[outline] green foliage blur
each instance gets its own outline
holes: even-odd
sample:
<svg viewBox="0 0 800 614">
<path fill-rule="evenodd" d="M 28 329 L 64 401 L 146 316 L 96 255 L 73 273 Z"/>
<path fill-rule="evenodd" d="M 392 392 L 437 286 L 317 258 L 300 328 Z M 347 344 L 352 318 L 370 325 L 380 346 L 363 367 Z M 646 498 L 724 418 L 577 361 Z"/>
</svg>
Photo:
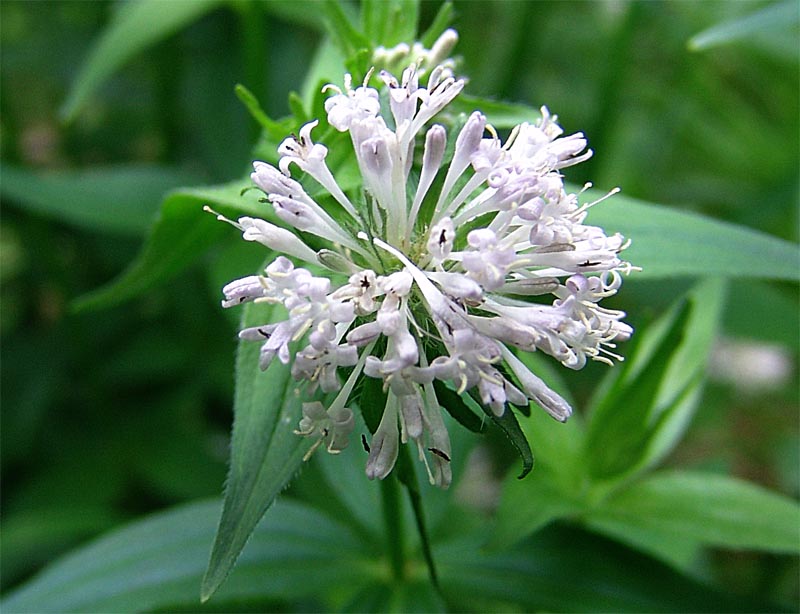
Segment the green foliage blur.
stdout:
<svg viewBox="0 0 800 614">
<path fill-rule="evenodd" d="M 2 513 L 1 589 L 5 595 L 71 548 L 147 514 L 223 493 L 229 447 L 237 314 L 219 309 L 221 285 L 258 267 L 264 252 L 229 233 L 167 282 L 121 304 L 100 310 L 75 310 L 76 300 L 118 277 L 136 257 L 166 193 L 177 188 L 225 183 L 245 176 L 261 131 L 233 91 L 236 83 L 245 84 L 273 119 L 289 115 L 289 92 L 299 89 L 325 33 L 320 2 L 202 2 L 162 40 L 147 45 L 80 102 L 73 85 L 88 55 L 124 3 L 4 0 L 0 5 L 0 197 L 0 320 Z M 694 35 L 772 6 L 763 2 L 577 2 L 569 1 L 453 2 L 453 26 L 459 31 L 459 71 L 469 77 L 469 94 L 535 106 L 546 104 L 568 132 L 584 131 L 596 156 L 568 172 L 572 183 L 591 181 L 603 190 L 619 185 L 625 195 L 727 221 L 796 243 L 799 237 L 800 85 L 797 6 L 780 4 L 786 21 L 708 44 Z M 741 478 L 795 499 L 800 496 L 798 284 L 764 280 L 731 278 L 700 407 L 685 437 L 664 463 L 666 467 L 716 472 Z M 800 599 L 797 556 L 713 548 L 681 573 L 744 601 L 791 609 Z M 492 518 L 503 482 L 518 462 L 495 433 L 480 443 L 478 475 L 453 494 L 460 503 Z M 638 280 L 631 275 L 612 306 L 629 312 L 628 321 L 642 332 L 694 283 L 688 278 Z M 579 407 L 589 404 L 608 368 L 594 363 L 581 372 L 562 374 Z M 569 527 L 574 533 L 547 534 L 554 545 L 580 538 L 600 553 L 627 547 Z M 320 601 L 277 600 L 251 607 L 295 611 L 318 608 Z M 420 31 L 425 31 L 442 5 L 438 2 L 420 3 Z M 310 498 L 302 479 L 286 500 Z"/>
</svg>

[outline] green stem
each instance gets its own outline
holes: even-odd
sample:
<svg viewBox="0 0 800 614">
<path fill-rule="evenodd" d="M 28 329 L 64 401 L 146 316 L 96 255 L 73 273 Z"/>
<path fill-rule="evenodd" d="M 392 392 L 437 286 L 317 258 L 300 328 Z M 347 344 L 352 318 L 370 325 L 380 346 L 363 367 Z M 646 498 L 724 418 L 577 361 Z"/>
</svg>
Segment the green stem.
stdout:
<svg viewBox="0 0 800 614">
<path fill-rule="evenodd" d="M 264 43 L 265 31 L 269 21 L 265 20 L 263 9 L 255 2 L 247 1 L 236 4 L 240 23 L 242 63 L 244 67 L 244 84 L 259 100 L 263 100 L 267 93 L 267 71 L 269 67 L 267 48 Z M 250 122 L 253 141 L 257 139 L 260 133 L 260 128 L 255 122 Z"/>
<path fill-rule="evenodd" d="M 397 478 L 391 475 L 381 481 L 382 506 L 386 533 L 386 543 L 393 575 L 396 580 L 403 580 L 405 576 L 405 553 L 403 533 L 402 510 Z"/>
<path fill-rule="evenodd" d="M 424 557 L 431 582 L 436 590 L 440 590 L 435 564 L 430 546 L 430 541 L 426 525 L 423 505 L 415 472 L 413 466 L 410 453 L 407 447 L 403 446 L 397 465 L 397 472 L 398 478 L 405 486 L 411 503 Z"/>
<path fill-rule="evenodd" d="M 423 553 L 428 569 L 430 580 L 436 590 L 439 591 L 439 586 L 438 577 L 431 549 L 426 527 L 422 499 L 418 491 L 408 488 L 407 490 L 412 506 L 418 531 L 420 535 Z"/>
</svg>

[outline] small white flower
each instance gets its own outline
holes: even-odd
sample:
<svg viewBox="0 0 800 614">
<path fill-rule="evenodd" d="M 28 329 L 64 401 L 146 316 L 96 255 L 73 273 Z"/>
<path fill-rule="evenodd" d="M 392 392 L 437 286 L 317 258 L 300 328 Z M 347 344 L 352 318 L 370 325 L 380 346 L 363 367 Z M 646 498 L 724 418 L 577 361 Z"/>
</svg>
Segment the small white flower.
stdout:
<svg viewBox="0 0 800 614">
<path fill-rule="evenodd" d="M 566 421 L 572 411 L 567 402 L 527 368 L 512 350 L 543 351 L 570 368 L 581 368 L 589 359 L 612 363 L 616 343 L 628 339 L 633 329 L 622 321 L 625 313 L 601 307 L 600 302 L 616 293 L 631 265 L 619 258 L 627 244 L 623 237 L 583 223 L 589 206 L 565 190 L 560 170 L 591 157 L 584 134 L 566 135 L 545 107 L 538 122 L 520 124 L 503 144 L 480 111 L 469 116 L 455 135 L 431 121 L 459 95 L 466 82 L 453 76 L 451 62 L 442 63 L 455 41 L 455 32 L 443 36 L 430 51 L 409 48 L 375 51 L 388 65 L 403 56 L 408 61 L 399 78 L 384 69 L 379 76 L 389 92 L 384 99 L 370 84 L 371 72 L 355 90 L 348 74 L 343 87 L 325 86 L 334 93 L 325 103 L 328 123 L 340 132 L 349 132 L 363 187 L 345 194 L 327 165 L 328 148 L 312 140 L 313 120 L 280 144 L 278 169 L 257 160 L 252 177 L 287 228 L 246 216 L 233 223 L 245 236 L 298 261 L 297 265 L 281 254 L 261 274 L 236 280 L 223 288 L 225 308 L 249 301 L 281 304 L 286 319 L 241 331 L 240 338 L 262 343 L 260 366 L 265 369 L 275 357 L 291 365 L 294 378 L 337 396 L 327 409 L 319 402 L 304 404 L 298 434 L 317 439 L 311 451 L 324 443 L 329 452 L 342 450 L 353 427 L 352 413 L 345 406 L 359 377 L 381 379 L 387 399 L 379 426 L 372 439 L 366 471 L 369 478 L 385 478 L 394 466 L 401 443 L 414 442 L 434 484 L 447 488 L 451 480 L 450 444 L 432 381 L 440 379 L 461 395 L 471 390 L 492 413 L 501 416 L 508 405 L 534 401 L 558 421 Z M 294 166 L 307 175 L 309 190 L 290 176 Z M 315 235 L 314 249 L 303 240 L 304 234 Z M 454 141 L 451 159 L 445 160 L 448 140 Z M 350 370 L 343 384 L 341 367 Z"/>
</svg>

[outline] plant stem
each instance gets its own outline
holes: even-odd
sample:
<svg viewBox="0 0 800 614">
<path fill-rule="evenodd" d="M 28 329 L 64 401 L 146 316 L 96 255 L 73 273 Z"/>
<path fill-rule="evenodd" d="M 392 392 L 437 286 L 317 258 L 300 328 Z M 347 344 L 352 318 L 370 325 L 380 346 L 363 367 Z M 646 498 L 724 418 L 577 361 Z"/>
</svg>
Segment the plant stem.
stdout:
<svg viewBox="0 0 800 614">
<path fill-rule="evenodd" d="M 244 68 L 244 84 L 259 100 L 263 100 L 267 93 L 267 73 L 269 66 L 267 48 L 264 43 L 265 30 L 269 22 L 265 19 L 263 9 L 252 2 L 236 3 L 240 24 L 242 64 Z M 260 129 L 256 122 L 249 122 L 252 137 L 254 141 L 259 137 Z"/>
<path fill-rule="evenodd" d="M 398 482 L 395 476 L 391 475 L 381 481 L 381 489 L 383 513 L 386 530 L 386 543 L 393 575 L 396 580 L 403 580 L 405 576 L 405 552 L 403 534 L 402 509 Z"/>
<path fill-rule="evenodd" d="M 407 488 L 407 490 L 413 509 L 418 531 L 420 535 L 423 553 L 428 569 L 430 580 L 436 590 L 439 591 L 438 577 L 431 549 L 425 521 L 422 499 L 419 493 L 411 488 Z"/>
<path fill-rule="evenodd" d="M 402 482 L 407 491 L 414 515 L 417 529 L 419 533 L 423 555 L 428 569 L 430 579 L 435 589 L 439 591 L 438 577 L 430 545 L 430 541 L 426 525 L 422 498 L 419 491 L 419 487 L 408 448 L 404 447 L 398 460 L 397 467 L 398 480 Z"/>
</svg>

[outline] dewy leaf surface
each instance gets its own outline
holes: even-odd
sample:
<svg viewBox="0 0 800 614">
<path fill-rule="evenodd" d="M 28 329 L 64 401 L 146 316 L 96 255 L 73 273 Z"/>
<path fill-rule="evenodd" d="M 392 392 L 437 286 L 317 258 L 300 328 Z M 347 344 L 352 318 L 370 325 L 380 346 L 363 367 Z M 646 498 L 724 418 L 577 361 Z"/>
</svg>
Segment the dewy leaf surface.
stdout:
<svg viewBox="0 0 800 614">
<path fill-rule="evenodd" d="M 111 75 L 140 52 L 171 35 L 221 4 L 221 0 L 201 0 L 165 2 L 161 0 L 133 0 L 118 7 L 118 12 L 101 37 L 96 43 L 82 67 L 61 110 L 62 117 L 67 121 L 73 120 L 88 99 Z"/>
<path fill-rule="evenodd" d="M 229 473 L 227 481 L 222 515 L 207 570 L 202 583 L 202 599 L 207 600 L 227 577 L 254 528 L 278 494 L 288 483 L 303 463 L 303 457 L 313 443 L 310 439 L 294 435 L 301 416 L 302 402 L 313 400 L 298 390 L 290 372 L 290 366 L 282 364 L 276 357 L 264 373 L 259 368 L 260 343 L 240 341 L 236 361 L 236 387 L 234 403 L 234 424 L 232 436 Z M 269 322 L 273 308 L 266 308 L 262 305 L 246 304 L 241 329 Z"/>
</svg>

